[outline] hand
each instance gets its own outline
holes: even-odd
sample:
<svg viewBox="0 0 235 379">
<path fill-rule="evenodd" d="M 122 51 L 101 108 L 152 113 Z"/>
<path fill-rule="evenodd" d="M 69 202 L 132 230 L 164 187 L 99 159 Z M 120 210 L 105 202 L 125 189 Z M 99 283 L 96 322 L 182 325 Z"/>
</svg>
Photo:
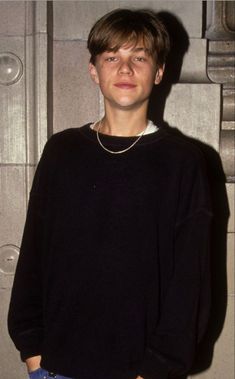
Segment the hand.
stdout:
<svg viewBox="0 0 235 379">
<path fill-rule="evenodd" d="M 36 369 L 40 368 L 41 356 L 35 356 L 28 358 L 25 362 L 29 373 L 36 370 Z"/>
</svg>

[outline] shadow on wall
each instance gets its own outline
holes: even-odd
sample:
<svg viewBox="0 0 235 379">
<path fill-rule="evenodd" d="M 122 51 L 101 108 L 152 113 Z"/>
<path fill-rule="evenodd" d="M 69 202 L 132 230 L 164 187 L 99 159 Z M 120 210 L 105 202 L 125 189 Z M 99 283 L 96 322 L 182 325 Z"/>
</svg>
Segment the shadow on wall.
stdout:
<svg viewBox="0 0 235 379">
<path fill-rule="evenodd" d="M 189 46 L 189 39 L 186 31 L 180 21 L 174 15 L 167 12 L 161 12 L 157 14 L 163 21 L 167 28 L 171 39 L 171 52 L 166 63 L 165 73 L 161 84 L 154 87 L 149 104 L 149 108 L 148 117 L 154 121 L 158 126 L 167 128 L 169 132 L 180 136 L 188 140 L 198 146 L 203 153 L 206 160 L 211 191 L 213 214 L 212 237 L 211 246 L 212 300 L 211 316 L 210 318 L 207 332 L 203 340 L 198 347 L 198 351 L 194 365 L 192 369 L 191 374 L 199 373 L 209 368 L 212 362 L 213 357 L 214 345 L 220 334 L 223 328 L 227 305 L 227 288 L 226 265 L 226 240 L 229 211 L 228 202 L 225 185 L 226 180 L 219 154 L 210 146 L 196 139 L 186 136 L 175 127 L 167 124 L 163 119 L 164 111 L 166 100 L 171 91 L 171 87 L 179 81 L 184 55 L 187 51 Z"/>
</svg>

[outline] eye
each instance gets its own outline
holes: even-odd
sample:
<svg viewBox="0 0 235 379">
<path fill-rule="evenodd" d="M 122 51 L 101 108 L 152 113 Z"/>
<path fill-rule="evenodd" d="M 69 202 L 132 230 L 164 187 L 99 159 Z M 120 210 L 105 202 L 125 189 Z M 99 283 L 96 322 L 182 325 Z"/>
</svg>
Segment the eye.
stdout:
<svg viewBox="0 0 235 379">
<path fill-rule="evenodd" d="M 146 58 L 142 56 L 138 56 L 134 58 L 136 61 L 141 62 L 145 62 L 146 60 Z"/>
<path fill-rule="evenodd" d="M 105 61 L 110 62 L 116 62 L 117 61 L 117 57 L 111 56 L 112 57 L 107 57 L 105 60 Z"/>
</svg>

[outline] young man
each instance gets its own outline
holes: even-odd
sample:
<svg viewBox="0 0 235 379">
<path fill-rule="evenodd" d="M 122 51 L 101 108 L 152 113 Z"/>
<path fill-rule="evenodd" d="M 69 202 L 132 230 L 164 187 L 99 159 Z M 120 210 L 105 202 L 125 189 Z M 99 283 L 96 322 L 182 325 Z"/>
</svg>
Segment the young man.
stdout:
<svg viewBox="0 0 235 379">
<path fill-rule="evenodd" d="M 195 147 L 157 127 L 146 117 L 149 98 L 153 85 L 160 83 L 164 70 L 164 64 L 169 47 L 169 38 L 166 30 L 155 14 L 149 11 L 118 10 L 108 13 L 93 26 L 88 39 L 88 47 L 91 54 L 89 69 L 92 78 L 104 95 L 105 115 L 100 121 L 56 134 L 49 139 L 37 169 L 31 193 L 22 246 L 14 283 L 9 313 L 9 332 L 28 368 L 30 378 L 45 378 L 110 379 L 158 379 L 175 378 L 187 372 L 191 366 L 197 344 L 204 332 L 208 317 L 209 297 L 208 247 L 211 212 L 203 158 Z"/>
</svg>

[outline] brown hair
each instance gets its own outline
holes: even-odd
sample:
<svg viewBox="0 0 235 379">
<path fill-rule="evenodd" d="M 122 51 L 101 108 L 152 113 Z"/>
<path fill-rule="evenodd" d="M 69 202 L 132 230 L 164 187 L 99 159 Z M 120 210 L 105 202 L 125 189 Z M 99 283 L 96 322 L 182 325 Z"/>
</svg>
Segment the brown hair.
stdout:
<svg viewBox="0 0 235 379">
<path fill-rule="evenodd" d="M 136 45 L 139 41 L 143 42 L 144 46 L 150 54 L 155 58 L 158 65 L 163 66 L 170 48 L 170 44 L 168 32 L 163 24 L 154 12 L 147 10 L 116 9 L 105 15 L 96 22 L 89 33 L 87 46 L 91 55 L 90 62 L 95 65 L 96 56 L 106 51 L 117 51 L 122 45 Z"/>
</svg>

